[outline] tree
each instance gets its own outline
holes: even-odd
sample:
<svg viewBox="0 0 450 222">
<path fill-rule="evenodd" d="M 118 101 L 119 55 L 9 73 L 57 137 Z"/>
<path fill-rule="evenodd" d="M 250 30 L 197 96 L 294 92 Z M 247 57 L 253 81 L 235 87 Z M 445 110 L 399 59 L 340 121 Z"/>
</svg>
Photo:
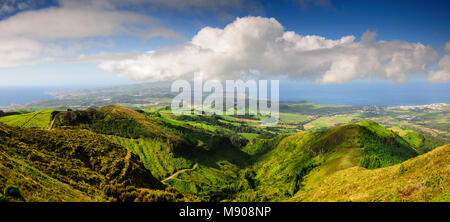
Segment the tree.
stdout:
<svg viewBox="0 0 450 222">
<path fill-rule="evenodd" d="M 359 166 L 369 169 L 373 169 L 380 168 L 381 166 L 381 161 L 379 157 L 375 155 L 369 155 L 371 156 L 366 156 L 362 157 L 359 164 L 361 165 Z"/>
<path fill-rule="evenodd" d="M 231 142 L 233 146 L 240 148 L 245 147 L 245 146 L 248 142 L 249 141 L 245 138 L 237 134 L 233 134 L 230 138 L 230 142 Z"/>
</svg>

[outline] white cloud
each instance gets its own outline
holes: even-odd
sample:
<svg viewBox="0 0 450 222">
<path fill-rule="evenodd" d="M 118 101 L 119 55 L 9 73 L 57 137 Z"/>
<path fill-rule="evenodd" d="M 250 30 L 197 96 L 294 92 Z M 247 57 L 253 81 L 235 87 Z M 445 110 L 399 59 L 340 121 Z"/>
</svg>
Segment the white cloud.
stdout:
<svg viewBox="0 0 450 222">
<path fill-rule="evenodd" d="M 149 52 L 126 59 L 105 61 L 99 64 L 99 68 L 136 80 L 156 79 L 161 80 L 183 78 L 197 71 L 204 72 L 206 78 L 215 79 L 233 79 L 240 78 L 244 75 L 262 78 L 269 78 L 279 76 L 287 76 L 293 79 L 310 79 L 326 83 L 345 82 L 360 78 L 379 78 L 392 80 L 398 82 L 406 81 L 410 76 L 426 72 L 426 66 L 434 62 L 437 58 L 437 52 L 428 46 L 424 46 L 420 43 L 411 43 L 397 40 L 393 41 L 374 41 L 375 33 L 367 31 L 363 36 L 361 42 L 355 42 L 355 36 L 345 36 L 336 40 L 327 39 L 321 36 L 301 35 L 288 31 L 274 18 L 250 17 L 244 17 L 235 20 L 223 29 L 208 27 L 203 28 L 195 35 L 191 41 L 177 47 Z"/>
<path fill-rule="evenodd" d="M 74 1 L 60 0 L 60 7 L 54 7 L 38 10 L 31 10 L 20 12 L 10 17 L 0 21 L 0 67 L 38 63 L 44 61 L 51 61 L 57 59 L 54 57 L 68 56 L 77 51 L 76 48 L 83 49 L 91 44 L 80 46 L 86 43 L 85 38 L 102 37 L 109 37 L 113 35 L 123 34 L 136 36 L 146 39 L 156 37 L 160 37 L 179 40 L 183 37 L 174 31 L 160 26 L 158 19 L 144 15 L 115 9 L 114 5 L 110 4 L 108 0 L 94 0 Z M 16 2 L 12 2 L 19 7 L 24 7 Z M 64 42 L 70 42 L 70 44 L 64 44 Z"/>
<path fill-rule="evenodd" d="M 429 81 L 431 82 L 440 83 L 449 82 L 450 80 L 450 42 L 447 42 L 444 47 L 445 53 L 445 54 L 440 60 L 438 64 L 439 66 L 439 70 L 435 71 L 430 71 L 429 77 Z"/>
<path fill-rule="evenodd" d="M 65 38 L 81 38 L 101 36 L 106 36 L 119 33 L 128 32 L 127 25 L 148 22 L 152 22 L 151 18 L 126 12 L 112 11 L 108 10 L 73 8 L 63 8 L 53 7 L 51 8 L 35 11 L 27 11 L 16 15 L 0 22 L 0 38 L 24 37 L 39 40 L 51 40 Z"/>
</svg>

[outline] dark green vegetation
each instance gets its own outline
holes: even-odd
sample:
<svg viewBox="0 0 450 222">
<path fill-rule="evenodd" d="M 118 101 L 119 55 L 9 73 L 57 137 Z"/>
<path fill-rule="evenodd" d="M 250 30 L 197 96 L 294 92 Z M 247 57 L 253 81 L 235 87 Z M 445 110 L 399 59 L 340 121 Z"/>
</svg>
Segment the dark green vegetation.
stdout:
<svg viewBox="0 0 450 222">
<path fill-rule="evenodd" d="M 146 170 L 137 156 L 133 154 L 125 148 L 114 143 L 103 136 L 84 130 L 41 130 L 11 127 L 0 124 L 0 157 L 1 161 L 0 168 L 0 186 L 16 185 L 23 191 L 26 201 L 78 201 L 111 200 L 121 201 L 119 192 L 115 195 L 111 194 L 108 189 L 118 187 L 132 188 L 136 190 L 133 195 L 149 196 L 154 195 L 154 190 L 164 190 L 166 186 L 152 176 L 150 171 Z"/>
<path fill-rule="evenodd" d="M 255 189 L 246 193 L 241 197 L 245 200 L 253 200 L 253 198 L 261 198 L 259 200 L 282 200 L 295 194 L 302 186 L 303 179 L 314 168 L 321 165 L 329 160 L 329 156 L 339 152 L 343 149 L 353 149 L 357 152 L 352 152 L 353 158 L 359 158 L 364 161 L 367 158 L 375 158 L 379 161 L 377 166 L 370 165 L 365 167 L 376 168 L 396 164 L 418 155 L 416 151 L 410 147 L 408 143 L 396 134 L 371 121 L 364 120 L 321 131 L 309 132 L 304 132 L 282 137 L 282 136 L 271 139 L 252 140 L 244 150 L 254 155 L 254 163 L 251 169 L 255 176 L 253 179 L 260 185 Z"/>
<path fill-rule="evenodd" d="M 0 189 L 4 191 L 2 199 L 12 201 L 214 201 L 261 201 L 308 200 L 303 194 L 329 178 L 347 170 L 355 168 L 371 171 L 385 169 L 411 159 L 422 158 L 417 156 L 447 142 L 445 138 L 398 127 L 389 129 L 371 120 L 359 120 L 320 130 L 304 130 L 312 121 L 306 114 L 315 110 L 319 115 L 327 115 L 331 112 L 347 112 L 350 107 L 319 106 L 309 103 L 300 103 L 300 107 L 309 109 L 300 113 L 294 104 L 286 104 L 285 121 L 274 127 L 260 127 L 258 120 L 251 116 L 173 116 L 166 108 L 144 108 L 136 111 L 118 106 L 111 105 L 96 109 L 75 110 L 43 111 L 0 117 L 0 129 Z M 448 191 L 448 185 L 440 183 L 433 191 L 437 198 L 420 200 L 442 200 L 440 195 Z M 408 176 L 410 166 L 406 164 L 396 173 Z M 6 194 L 5 188 L 16 185 L 13 189 L 15 194 Z M 448 169 L 444 168 L 444 175 L 443 180 L 448 180 Z M 347 117 L 332 121 L 348 121 Z"/>
</svg>

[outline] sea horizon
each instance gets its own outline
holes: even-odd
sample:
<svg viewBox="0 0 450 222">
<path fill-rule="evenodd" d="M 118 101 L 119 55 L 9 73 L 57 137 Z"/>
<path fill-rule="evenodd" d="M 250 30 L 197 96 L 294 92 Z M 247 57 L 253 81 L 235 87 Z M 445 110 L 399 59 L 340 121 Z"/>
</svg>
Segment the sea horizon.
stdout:
<svg viewBox="0 0 450 222">
<path fill-rule="evenodd" d="M 337 84 L 324 85 L 315 83 L 291 83 L 282 81 L 280 84 L 280 101 L 291 102 L 311 101 L 318 104 L 335 105 L 352 105 L 356 106 L 361 105 L 390 106 L 406 106 L 425 105 L 437 103 L 450 103 L 450 84 L 423 84 L 423 82 L 411 82 L 400 84 L 381 82 L 373 84 L 369 83 Z M 0 108 L 17 104 L 26 104 L 41 100 L 49 100 L 57 98 L 49 94 L 51 92 L 109 87 L 116 86 L 125 86 L 131 84 L 124 84 L 120 85 L 107 85 L 41 86 L 0 86 Z"/>
</svg>

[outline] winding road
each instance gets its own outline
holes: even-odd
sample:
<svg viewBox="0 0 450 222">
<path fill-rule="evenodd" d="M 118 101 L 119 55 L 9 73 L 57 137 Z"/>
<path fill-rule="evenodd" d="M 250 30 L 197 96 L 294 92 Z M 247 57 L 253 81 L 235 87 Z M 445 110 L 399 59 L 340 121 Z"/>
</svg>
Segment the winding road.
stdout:
<svg viewBox="0 0 450 222">
<path fill-rule="evenodd" d="M 161 182 L 164 182 L 168 180 L 172 179 L 178 175 L 180 173 L 187 171 L 193 170 L 197 168 L 198 167 L 198 163 L 195 163 L 193 167 L 192 168 L 182 169 L 176 172 L 170 176 L 162 180 Z"/>
</svg>

